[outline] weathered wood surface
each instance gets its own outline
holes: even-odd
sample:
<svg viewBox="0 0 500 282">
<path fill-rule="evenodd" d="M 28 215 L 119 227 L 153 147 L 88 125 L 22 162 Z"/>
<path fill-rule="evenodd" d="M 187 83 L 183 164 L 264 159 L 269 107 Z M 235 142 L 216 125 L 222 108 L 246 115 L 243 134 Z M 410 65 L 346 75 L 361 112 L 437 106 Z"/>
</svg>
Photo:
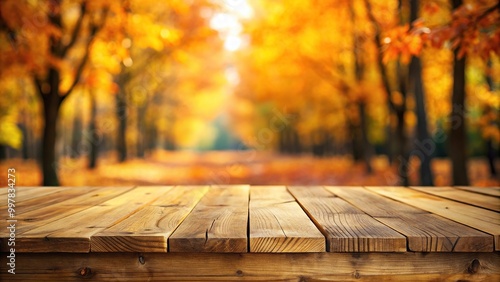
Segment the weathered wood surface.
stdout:
<svg viewBox="0 0 500 282">
<path fill-rule="evenodd" d="M 451 187 L 411 187 L 413 189 L 430 194 L 445 198 L 480 207 L 492 210 L 500 213 L 500 198 L 496 197 L 473 192 L 469 191 L 463 191 L 455 189 Z"/>
<path fill-rule="evenodd" d="M 455 186 L 457 187 L 452 187 L 454 188 L 469 191 L 481 194 L 493 196 L 500 197 L 500 187 L 478 187 L 460 186 Z"/>
<path fill-rule="evenodd" d="M 166 190 L 167 193 L 164 194 L 150 204 L 124 220 L 92 236 L 91 241 L 91 251 L 96 252 L 121 252 L 126 251 L 149 252 L 166 252 L 168 248 L 167 239 L 191 211 L 208 189 L 208 187 L 197 187 L 181 186 L 174 189 Z"/>
<path fill-rule="evenodd" d="M 315 281 L 465 281 L 500 281 L 500 252 L 484 253 L 359 253 L 354 255 L 350 253 L 245 253 L 238 254 L 222 253 L 98 253 L 78 254 L 74 253 L 46 254 L 41 253 L 35 254 L 19 253 L 15 276 L 6 272 L 6 257 L 2 254 L 0 261 L 1 268 L 0 281 L 147 281 Z"/>
<path fill-rule="evenodd" d="M 18 187 L 16 194 L 16 252 L 242 252 L 487 252 L 498 251 L 500 247 L 500 214 L 497 207 L 500 197 L 492 195 L 499 188 L 449 187 L 313 187 L 255 186 L 238 185 L 221 187 L 198 186 L 100 187 Z M 0 251 L 8 251 L 9 230 L 3 227 L 0 231 Z M 1 201 L 0 207 L 7 209 L 7 201 Z"/>
<path fill-rule="evenodd" d="M 247 232 L 248 216 L 249 186 L 245 185 L 237 186 L 215 187 L 209 190 L 207 193 L 179 227 L 170 237 L 169 242 L 169 250 L 172 252 L 248 252 Z"/>
<path fill-rule="evenodd" d="M 325 187 L 331 192 L 347 201 L 374 218 L 406 236 L 408 241 L 408 247 L 410 251 L 421 252 L 489 252 L 493 251 L 493 236 L 461 224 L 406 205 L 384 197 L 360 187 L 353 187 L 349 188 L 341 187 Z"/>
<path fill-rule="evenodd" d="M 430 212 L 476 229 L 494 236 L 494 247 L 496 251 L 500 251 L 500 213 L 486 209 L 451 200 L 412 189 L 399 187 L 366 187 L 370 190 L 390 198 L 401 202 Z"/>
<path fill-rule="evenodd" d="M 496 194 L 499 188 L 449 187 L 424 188 L 418 187 L 300 187 L 235 185 L 220 187 L 198 186 L 116 187 L 18 187 L 16 193 L 16 276 L 7 272 L 7 259 L 9 232 L 7 228 L 0 229 L 0 281 L 80 281 L 85 278 L 94 281 L 190 281 L 213 280 L 308 281 L 324 280 L 345 281 L 430 281 L 500 281 L 500 214 L 496 207 L 500 198 Z M 5 190 L 0 190 L 1 208 L 7 209 Z"/>
<path fill-rule="evenodd" d="M 260 187 L 252 187 L 250 195 L 250 252 L 325 252 L 325 238 L 294 199 L 288 192 L 285 186 L 264 186 Z"/>
<path fill-rule="evenodd" d="M 396 231 L 388 227 L 342 199 L 333 195 L 322 187 L 289 187 L 290 191 L 327 238 L 327 249 L 331 252 L 403 252 L 407 250 L 405 237 Z"/>
</svg>

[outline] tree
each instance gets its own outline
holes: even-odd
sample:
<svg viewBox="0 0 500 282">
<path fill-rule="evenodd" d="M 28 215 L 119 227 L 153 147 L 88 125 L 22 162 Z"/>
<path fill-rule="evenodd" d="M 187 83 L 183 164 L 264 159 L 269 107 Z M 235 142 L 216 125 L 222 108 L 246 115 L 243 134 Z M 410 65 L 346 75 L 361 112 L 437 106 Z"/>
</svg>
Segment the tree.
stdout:
<svg viewBox="0 0 500 282">
<path fill-rule="evenodd" d="M 454 51 L 453 74 L 453 86 L 451 102 L 452 108 L 449 117 L 451 125 L 449 130 L 450 142 L 450 155 L 452 162 L 453 185 L 469 185 L 469 180 L 467 170 L 467 143 L 466 126 L 467 122 L 466 93 L 466 63 L 467 53 L 472 53 L 477 54 L 486 60 L 493 54 L 500 54 L 500 30 L 498 27 L 498 22 L 500 18 L 500 3 L 497 1 L 482 1 L 478 3 L 465 3 L 461 0 L 452 0 L 453 15 L 450 23 L 435 29 L 430 34 L 429 39 L 434 46 L 443 46 L 445 42 L 450 42 Z"/>
<path fill-rule="evenodd" d="M 44 111 L 43 115 L 45 123 L 43 131 L 42 144 L 42 159 L 43 185 L 50 186 L 60 185 L 57 173 L 58 164 L 55 153 L 55 149 L 58 117 L 61 104 L 73 91 L 78 84 L 90 53 L 92 43 L 95 37 L 104 26 L 110 9 L 108 4 L 92 2 L 69 3 L 57 0 L 46 3 L 39 1 L 32 3 L 21 1 L 3 1 L 2 6 L 2 20 L 12 40 L 13 48 L 19 48 L 12 64 L 26 64 L 32 74 L 32 78 L 38 94 L 42 102 Z M 74 23 L 70 24 L 65 11 L 78 7 L 78 16 Z M 26 60 L 37 55 L 41 55 L 37 62 L 38 65 L 30 66 Z M 84 49 L 79 58 L 71 52 L 79 47 Z M 72 82 L 62 85 L 62 81 L 68 79 L 68 75 L 72 77 Z M 70 70 L 66 64 L 70 62 L 77 67 Z M 34 18 L 38 21 L 29 22 L 28 18 Z"/>
<path fill-rule="evenodd" d="M 409 75 L 410 79 L 409 84 L 410 90 L 412 91 L 416 101 L 417 123 L 417 141 L 419 144 L 423 144 L 424 148 L 419 148 L 420 168 L 420 185 L 427 186 L 434 186 L 433 175 L 431 169 L 431 163 L 433 151 L 435 147 L 434 141 L 430 137 L 427 126 L 427 114 L 425 108 L 425 95 L 422 76 L 422 66 L 420 58 L 414 55 L 413 55 L 410 62 L 409 69 Z M 420 1 L 414 0 L 416 1 L 411 1 L 410 10 L 410 21 L 413 22 L 417 20 L 420 7 Z"/>
</svg>

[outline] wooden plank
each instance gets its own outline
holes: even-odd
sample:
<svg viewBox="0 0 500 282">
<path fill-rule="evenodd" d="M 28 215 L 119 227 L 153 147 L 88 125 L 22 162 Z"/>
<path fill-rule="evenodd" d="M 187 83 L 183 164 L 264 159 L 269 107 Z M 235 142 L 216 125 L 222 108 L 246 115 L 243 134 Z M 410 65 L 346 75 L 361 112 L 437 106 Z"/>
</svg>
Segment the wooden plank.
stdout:
<svg viewBox="0 0 500 282">
<path fill-rule="evenodd" d="M 496 251 L 500 251 L 500 214 L 492 211 L 468 205 L 439 197 L 431 195 L 411 189 L 402 187 L 366 187 L 370 190 L 393 199 L 433 213 L 452 220 L 462 224 L 467 225 L 494 236 L 494 246 Z"/>
<path fill-rule="evenodd" d="M 326 187 L 326 189 L 350 203 L 386 225 L 396 230 L 407 237 L 409 250 L 419 252 L 489 252 L 493 251 L 493 236 L 476 230 L 469 227 L 444 218 L 433 215 L 427 212 L 387 198 L 375 193 L 368 191 L 361 187 Z"/>
<path fill-rule="evenodd" d="M 289 190 L 316 225 L 327 238 L 327 250 L 331 252 L 406 252 L 406 238 L 402 235 L 394 230 L 384 225 L 342 199 L 335 196 L 322 187 L 288 187 Z"/>
<path fill-rule="evenodd" d="M 417 253 L 407 252 L 402 253 L 321 253 L 243 253 L 239 254 L 223 253 L 100 253 L 89 253 L 83 254 L 69 253 L 27 254 L 23 253 L 17 254 L 16 275 L 7 273 L 6 255 L 2 254 L 0 258 L 0 280 L 5 281 L 108 281 L 377 281 L 500 281 L 500 253 Z"/>
<path fill-rule="evenodd" d="M 110 199 L 127 192 L 134 187 L 101 187 L 98 189 L 87 192 L 81 190 L 82 194 L 55 204 L 39 208 L 39 209 L 29 211 L 15 216 L 19 223 L 16 229 L 17 235 L 21 235 L 27 231 L 60 219 L 93 206 L 100 204 Z M 6 233 L 0 232 L 0 237 L 3 237 Z"/>
<path fill-rule="evenodd" d="M 252 186 L 250 192 L 250 204 L 249 208 L 250 218 L 250 252 L 325 252 L 325 238 L 287 190 L 285 186 Z"/>
<path fill-rule="evenodd" d="M 491 196 L 500 197 L 500 187 L 479 187 L 459 186 L 454 186 L 454 188 L 455 188 L 472 192 L 482 194 Z"/>
<path fill-rule="evenodd" d="M 376 217 L 393 217 L 403 213 L 406 214 L 429 214 L 429 212 L 389 199 L 368 191 L 362 187 L 329 186 L 325 186 L 325 189 L 330 192 L 353 205 L 357 208 L 370 215 Z"/>
<path fill-rule="evenodd" d="M 91 191 L 56 204 L 27 212 L 17 216 L 16 214 L 16 234 L 17 238 L 21 238 L 24 232 L 45 225 L 49 223 L 66 217 L 70 215 L 84 210 L 90 207 L 101 203 L 111 198 L 129 191 L 133 187 L 108 187 L 104 188 L 100 188 L 97 190 Z M 7 229 L 0 231 L 0 251 L 4 251 L 10 249 L 6 241 L 10 234 Z M 18 251 L 22 251 L 22 248 L 18 248 Z"/>
<path fill-rule="evenodd" d="M 125 193 L 106 201 L 103 203 L 78 212 L 36 228 L 27 231 L 16 237 L 16 245 L 20 245 L 15 251 L 24 252 L 90 252 L 90 237 L 94 234 L 99 232 L 121 221 L 141 209 L 142 207 L 155 200 L 165 192 L 159 187 L 137 187 Z M 66 208 L 61 205 L 62 212 Z"/>
<path fill-rule="evenodd" d="M 178 228 L 169 238 L 169 251 L 174 252 L 247 252 L 247 233 L 249 190 L 249 185 L 236 185 L 232 186 L 211 187 L 209 190 L 198 204 Z"/>
<path fill-rule="evenodd" d="M 167 239 L 190 212 L 208 190 L 208 186 L 199 186 L 195 187 L 183 186 L 178 186 L 169 190 L 164 189 L 166 193 L 150 204 L 124 220 L 96 234 L 91 237 L 91 252 L 166 252 L 168 248 Z"/>
<path fill-rule="evenodd" d="M 457 189 L 450 187 L 410 187 L 411 188 L 423 192 L 437 196 L 460 202 L 467 204 L 469 204 L 488 209 L 498 212 L 500 212 L 500 198 L 472 192 Z"/>
<path fill-rule="evenodd" d="M 30 199 L 20 199 L 16 197 L 16 216 L 20 216 L 24 213 L 39 209 L 50 205 L 59 203 L 72 198 L 88 192 L 95 191 L 99 187 L 77 187 L 70 189 L 66 188 L 54 190 L 49 188 L 48 190 L 54 191 L 53 193 L 49 192 L 44 193 L 43 191 L 38 192 L 37 190 L 33 190 L 27 193 L 38 196 L 32 197 L 26 196 Z"/>
<path fill-rule="evenodd" d="M 15 197 L 16 202 L 22 203 L 35 198 L 45 196 L 52 193 L 60 192 L 62 190 L 58 187 L 16 187 L 16 199 Z M 6 206 L 7 208 L 7 201 L 1 201 L 0 204 L 0 208 L 4 210 Z M 5 190 L 7 194 L 7 189 L 5 189 Z"/>
</svg>

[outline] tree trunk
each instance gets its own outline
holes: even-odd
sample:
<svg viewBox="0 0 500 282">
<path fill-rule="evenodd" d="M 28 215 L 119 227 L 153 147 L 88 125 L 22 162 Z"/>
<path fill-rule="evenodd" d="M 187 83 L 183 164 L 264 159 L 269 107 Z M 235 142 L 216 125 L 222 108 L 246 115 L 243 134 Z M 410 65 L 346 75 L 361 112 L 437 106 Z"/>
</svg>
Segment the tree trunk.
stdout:
<svg viewBox="0 0 500 282">
<path fill-rule="evenodd" d="M 151 153 L 156 149 L 157 145 L 157 129 L 155 125 L 156 124 L 150 124 L 148 127 L 147 134 L 148 138 L 146 139 L 148 140 L 147 144 L 146 148 L 147 146 L 148 153 Z"/>
<path fill-rule="evenodd" d="M 81 99 L 75 99 L 75 104 L 76 104 L 74 109 L 75 111 L 73 119 L 73 123 L 72 128 L 70 157 L 74 159 L 80 157 L 79 148 L 82 143 L 82 135 L 83 127 L 81 118 L 79 114 L 81 102 Z"/>
<path fill-rule="evenodd" d="M 405 111 L 396 111 L 397 121 L 398 119 L 396 130 L 396 136 L 398 143 L 398 150 L 396 164 L 397 162 L 399 181 L 400 185 L 409 186 L 409 155 L 407 146 L 408 142 L 408 138 L 405 129 L 404 117 Z"/>
<path fill-rule="evenodd" d="M 0 161 L 8 159 L 7 158 L 7 154 L 6 149 L 7 151 L 7 146 L 5 145 L 0 144 Z"/>
<path fill-rule="evenodd" d="M 91 89 L 90 96 L 90 116 L 89 127 L 88 132 L 89 130 L 90 144 L 90 149 L 88 163 L 88 168 L 93 169 L 97 166 L 97 162 L 99 146 L 100 140 L 97 132 L 96 121 L 97 108 L 95 96 L 94 92 Z"/>
<path fill-rule="evenodd" d="M 370 175 L 373 171 L 371 161 L 373 149 L 371 144 L 368 138 L 368 124 L 366 110 L 366 104 L 363 96 L 356 101 L 358 113 L 360 118 L 359 133 L 359 141 L 354 141 L 360 143 L 360 150 L 361 157 L 365 164 L 366 170 Z M 356 29 L 356 24 L 357 24 L 355 11 L 353 5 L 350 5 L 350 14 L 353 27 L 353 46 L 354 60 L 355 68 L 354 73 L 357 83 L 362 83 L 363 78 L 364 74 L 365 68 L 364 62 L 362 61 L 363 43 L 362 35 L 360 35 Z"/>
<path fill-rule="evenodd" d="M 371 143 L 369 142 L 368 135 L 368 123 L 366 111 L 366 104 L 363 102 L 359 102 L 358 107 L 360 115 L 361 125 L 361 133 L 362 143 L 363 153 L 362 151 L 364 162 L 365 162 L 366 170 L 369 174 L 373 173 L 373 169 L 371 165 L 371 161 L 373 154 L 373 149 Z"/>
<path fill-rule="evenodd" d="M 466 149 L 467 147 L 465 117 L 466 110 L 465 109 L 465 57 L 460 59 L 457 58 L 458 51 L 455 49 L 454 54 L 453 83 L 452 104 L 450 135 L 450 155 L 452 163 L 453 181 L 453 185 L 469 185 L 469 181 L 467 171 L 467 154 Z"/>
<path fill-rule="evenodd" d="M 396 130 L 395 134 L 398 141 L 398 148 L 396 158 L 398 170 L 397 170 L 399 182 L 406 186 L 409 186 L 409 156 L 407 147 L 408 145 L 408 139 L 406 135 L 404 115 L 406 111 L 406 80 L 403 74 L 404 73 L 399 63 L 398 65 L 399 83 L 399 91 L 402 96 L 402 104 L 395 104 L 392 100 L 392 91 L 387 71 L 384 65 L 382 56 L 381 54 L 383 50 L 380 27 L 376 20 L 372 11 L 370 0 L 364 0 L 365 5 L 368 17 L 375 29 L 375 35 L 374 42 L 377 48 L 376 59 L 384 89 L 387 94 L 387 100 L 391 111 L 393 111 L 397 118 Z M 402 10 L 403 3 L 399 0 L 399 10 L 403 18 L 404 15 Z"/>
<path fill-rule="evenodd" d="M 144 105 L 140 105 L 138 106 L 137 107 L 137 145 L 136 143 L 137 151 L 137 157 L 140 158 L 144 158 L 145 154 L 146 130 L 145 125 L 146 127 L 145 120 L 146 106 Z"/>
<path fill-rule="evenodd" d="M 55 152 L 57 125 L 58 117 L 61 99 L 59 96 L 59 74 L 56 70 L 52 69 L 49 72 L 49 76 L 51 83 L 50 93 L 43 94 L 44 117 L 45 123 L 43 131 L 42 144 L 42 162 L 43 182 L 43 186 L 59 186 L 60 184 L 57 173 L 58 164 L 56 159 Z"/>
<path fill-rule="evenodd" d="M 125 92 L 124 86 L 120 82 L 118 87 L 120 87 L 119 91 L 116 96 L 116 113 L 118 121 L 117 142 L 118 162 L 124 162 L 127 157 L 126 131 L 127 127 L 127 112 Z"/>
<path fill-rule="evenodd" d="M 415 98 L 417 119 L 417 140 L 416 140 L 418 148 L 420 161 L 420 185 L 427 186 L 433 186 L 433 177 L 431 169 L 431 162 L 436 146 L 434 142 L 430 137 L 427 127 L 427 117 L 425 109 L 425 95 L 423 87 L 421 59 L 413 55 L 411 60 L 409 70 L 410 88 Z M 418 18 L 419 4 L 420 1 L 416 0 L 411 1 L 410 14 L 410 21 L 413 22 Z"/>
<path fill-rule="evenodd" d="M 363 154 L 362 141 L 360 129 L 358 125 L 354 125 L 352 121 L 348 121 L 348 127 L 351 139 L 351 154 L 353 158 L 353 160 L 357 162 L 362 160 L 363 158 Z"/>
<path fill-rule="evenodd" d="M 450 154 L 452 165 L 452 173 L 453 185 L 469 185 L 469 181 L 467 171 L 467 152 L 466 154 L 467 141 L 465 120 L 464 116 L 466 112 L 465 105 L 465 56 L 461 58 L 458 58 L 458 50 L 454 50 L 453 84 L 452 101 L 451 100 L 452 110 L 450 118 L 451 122 L 450 133 Z M 456 9 L 462 4 L 462 0 L 453 0 L 453 8 Z"/>
<path fill-rule="evenodd" d="M 427 186 L 433 186 L 433 175 L 431 169 L 431 162 L 436 146 L 434 141 L 430 137 L 427 127 L 427 118 L 425 108 L 425 99 L 422 85 L 421 68 L 421 63 L 419 58 L 413 57 L 410 64 L 410 78 L 411 80 L 410 85 L 412 88 L 416 103 L 417 125 L 417 140 L 414 142 L 417 144 L 418 156 L 420 159 L 420 185 Z"/>
<path fill-rule="evenodd" d="M 497 173 L 495 165 L 495 149 L 493 145 L 493 138 L 489 137 L 486 141 L 487 153 L 487 157 L 489 166 L 490 176 L 492 177 L 496 177 Z M 488 72 L 486 76 L 486 80 L 489 87 L 490 91 L 494 91 L 494 85 L 493 80 L 491 74 L 492 63 L 491 59 L 487 61 Z M 487 108 L 484 114 L 490 114 L 491 111 L 495 111 L 491 107 L 487 107 Z M 498 126 L 498 121 L 492 121 L 497 123 Z"/>
</svg>

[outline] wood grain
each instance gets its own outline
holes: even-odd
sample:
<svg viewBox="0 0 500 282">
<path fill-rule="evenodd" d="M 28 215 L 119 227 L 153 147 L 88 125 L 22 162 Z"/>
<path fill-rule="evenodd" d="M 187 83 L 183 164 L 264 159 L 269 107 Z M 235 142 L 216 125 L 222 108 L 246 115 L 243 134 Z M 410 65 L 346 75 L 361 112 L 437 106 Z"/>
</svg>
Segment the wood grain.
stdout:
<svg viewBox="0 0 500 282">
<path fill-rule="evenodd" d="M 155 200 L 164 192 L 156 187 L 137 187 L 125 193 L 90 208 L 77 212 L 65 217 L 30 230 L 16 237 L 16 241 L 19 246 L 18 252 L 90 252 L 90 237 L 94 234 L 103 230 L 112 225 L 117 223 L 138 211 L 142 207 Z M 63 213 L 65 206 L 60 206 Z"/>
<path fill-rule="evenodd" d="M 479 230 L 494 236 L 494 247 L 496 251 L 500 251 L 500 214 L 492 211 L 449 200 L 411 189 L 402 187 L 366 187 L 370 190 L 393 199 L 433 213 Z"/>
<path fill-rule="evenodd" d="M 193 210 L 170 237 L 168 242 L 169 246 L 169 251 L 174 252 L 247 252 L 247 235 L 248 213 L 249 189 L 249 185 L 236 185 L 232 186 L 212 187 L 205 195 Z"/>
<path fill-rule="evenodd" d="M 426 193 L 441 197 L 475 206 L 484 208 L 489 209 L 493 211 L 500 212 L 500 198 L 492 196 L 461 190 L 450 187 L 410 187 L 410 188 Z"/>
<path fill-rule="evenodd" d="M 116 224 L 98 233 L 94 234 L 91 238 L 91 252 L 166 252 L 168 248 L 168 238 L 184 219 L 207 191 L 209 186 L 200 186 L 196 187 L 184 186 L 177 186 L 179 187 L 169 188 L 162 187 L 165 193 L 149 205 Z"/>
<path fill-rule="evenodd" d="M 335 196 L 322 187 L 288 187 L 289 190 L 317 226 L 327 238 L 327 250 L 331 252 L 402 252 L 406 251 L 406 239 L 403 235 L 388 227 L 364 213 L 342 199 Z"/>
<path fill-rule="evenodd" d="M 468 191 L 491 196 L 500 197 L 500 187 L 478 187 L 460 186 L 456 186 L 453 188 L 455 188 Z"/>
<path fill-rule="evenodd" d="M 409 205 L 398 202 L 368 191 L 362 187 L 353 187 L 331 186 L 325 186 L 325 189 L 368 214 L 375 217 L 394 217 L 400 214 L 429 214 L 429 212 L 424 210 L 413 207 Z"/>
<path fill-rule="evenodd" d="M 99 204 L 109 199 L 124 193 L 132 189 L 132 187 L 105 187 L 85 193 L 85 190 L 79 190 L 83 194 L 66 200 L 59 203 L 50 205 L 26 212 L 16 216 L 17 223 L 16 226 L 16 237 L 20 239 L 22 238 L 24 233 L 28 231 L 61 219 Z M 8 250 L 9 248 L 6 243 L 6 240 L 1 240 L 10 237 L 7 229 L 0 230 L 0 251 Z M 23 248 L 22 246 L 16 250 L 19 251 L 29 251 L 29 248 Z"/>
<path fill-rule="evenodd" d="M 28 254 L 21 253 L 18 257 L 19 263 L 16 267 L 16 276 L 6 272 L 6 257 L 3 252 L 0 258 L 0 280 L 5 281 L 127 281 L 335 281 L 497 281 L 500 277 L 500 253 L 415 253 L 407 252 L 405 253 L 333 253 L 244 253 L 240 254 L 220 253 L 141 253 L 94 253 L 78 254 L 74 253 Z"/>
<path fill-rule="evenodd" d="M 263 187 L 252 186 L 250 193 L 250 204 L 249 208 L 250 218 L 250 252 L 324 252 L 326 247 L 325 238 L 289 193 L 285 186 L 261 186 Z"/>
<path fill-rule="evenodd" d="M 326 189 L 345 200 L 379 221 L 401 233 L 407 237 L 409 250 L 419 252 L 489 252 L 493 251 L 493 238 L 491 235 L 481 232 L 469 227 L 444 218 L 433 215 L 427 212 L 384 197 L 360 187 L 326 187 Z"/>
<path fill-rule="evenodd" d="M 99 189 L 98 187 L 85 187 L 71 188 L 73 189 L 54 187 L 48 187 L 50 188 L 29 189 L 29 191 L 24 192 L 22 188 L 18 188 L 16 192 L 16 216 L 20 217 L 24 213 L 42 208 L 49 205 L 56 204 L 61 202 L 72 198 L 79 195 Z M 6 201 L 2 201 L 2 204 L 7 205 Z M 0 207 L 4 208 L 5 206 Z"/>
</svg>

